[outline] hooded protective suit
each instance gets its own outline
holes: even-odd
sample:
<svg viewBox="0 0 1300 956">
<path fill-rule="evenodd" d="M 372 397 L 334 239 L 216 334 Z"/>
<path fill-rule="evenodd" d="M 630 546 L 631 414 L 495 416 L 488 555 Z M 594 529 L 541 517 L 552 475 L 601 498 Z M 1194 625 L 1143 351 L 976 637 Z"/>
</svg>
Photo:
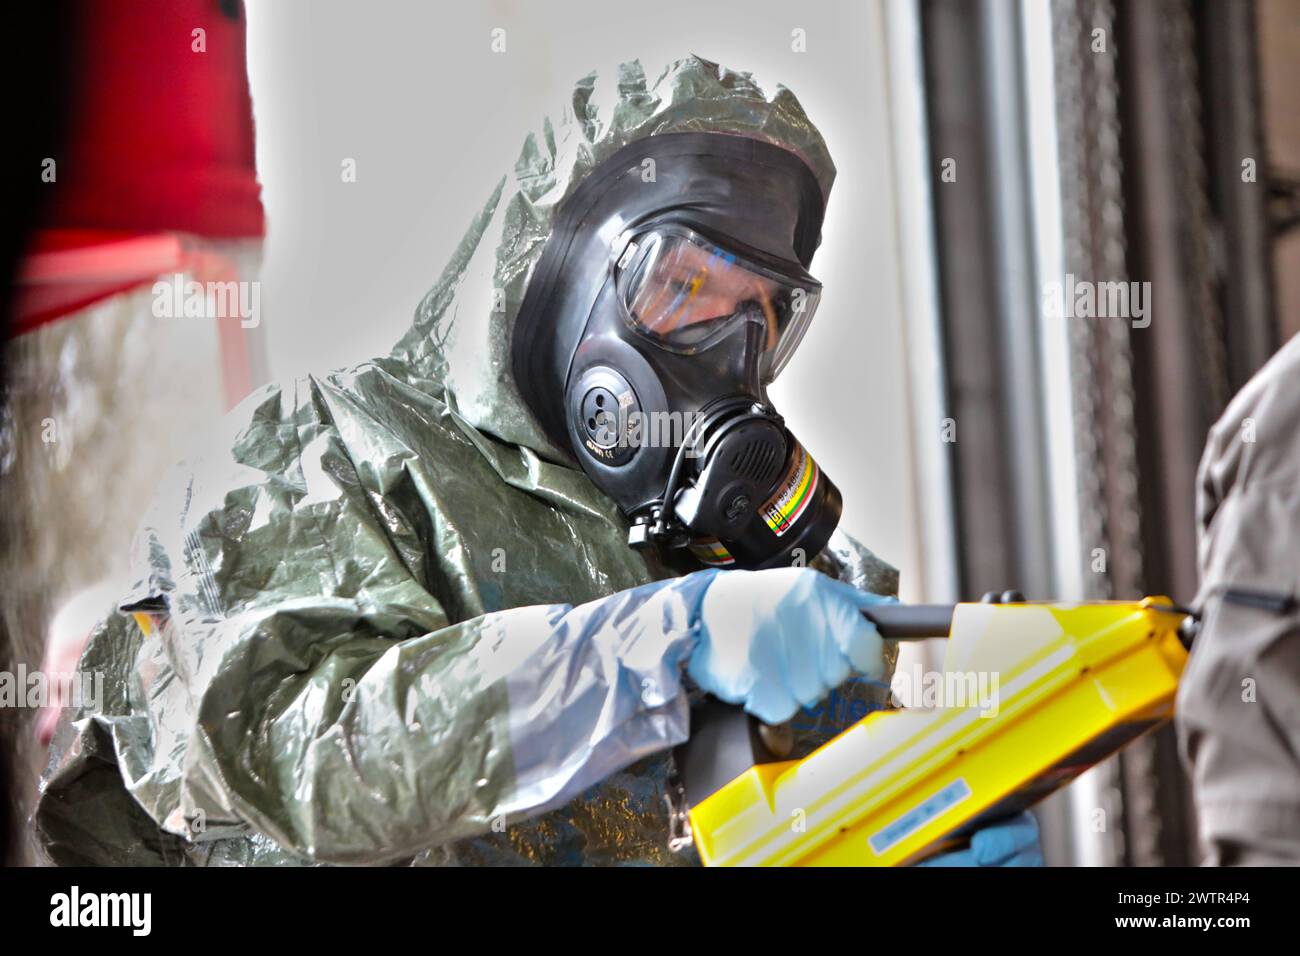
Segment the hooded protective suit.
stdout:
<svg viewBox="0 0 1300 956">
<path fill-rule="evenodd" d="M 36 819 L 41 842 L 54 861 L 66 863 L 386 862 L 543 863 L 690 862 L 666 851 L 668 748 L 687 737 L 689 703 L 678 656 L 663 654 L 664 634 L 681 632 L 689 582 L 626 545 L 627 522 L 566 454 L 547 440 L 509 377 L 512 322 L 561 202 L 602 160 L 632 140 L 673 131 L 719 131 L 767 140 L 804 158 L 826 193 L 835 174 L 824 143 L 788 90 L 767 94 L 749 77 L 692 57 L 673 64 L 651 83 L 636 62 L 579 81 L 564 114 L 529 136 L 514 167 L 497 186 L 417 313 L 414 325 L 389 357 L 261 390 L 232 415 L 229 451 L 181 464 L 168 479 L 136 543 L 141 582 L 93 634 L 81 670 L 105 675 L 102 699 L 75 712 L 56 741 Z M 802 753 L 885 700 L 885 687 L 856 681 L 795 719 Z M 877 595 L 896 593 L 897 572 L 839 533 L 814 565 Z"/>
</svg>

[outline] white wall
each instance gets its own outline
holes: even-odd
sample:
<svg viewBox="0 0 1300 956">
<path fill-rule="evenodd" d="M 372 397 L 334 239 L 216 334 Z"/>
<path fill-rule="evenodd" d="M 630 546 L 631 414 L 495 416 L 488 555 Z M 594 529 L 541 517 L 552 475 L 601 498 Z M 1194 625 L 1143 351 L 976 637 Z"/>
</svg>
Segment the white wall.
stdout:
<svg viewBox="0 0 1300 956">
<path fill-rule="evenodd" d="M 574 80 L 612 57 L 640 57 L 649 69 L 691 52 L 790 86 L 824 134 L 839 170 L 813 272 L 826 284 L 817 319 L 771 395 L 793 428 L 845 494 L 844 527 L 903 572 L 904 598 L 919 599 L 920 556 L 905 400 L 906 388 L 881 0 L 837 0 L 804 5 L 778 0 L 732 4 L 660 0 L 651 4 L 491 2 L 461 5 L 395 0 L 249 0 L 248 46 L 260 169 L 270 226 L 263 273 L 263 316 L 274 377 L 337 366 L 388 351 L 502 169 L 515 159 L 524 131 L 561 105 Z M 343 157 L 357 160 L 358 182 L 344 185 L 339 174 Z M 507 53 L 491 53 L 489 30 L 506 28 Z M 806 32 L 807 53 L 791 51 L 791 30 Z"/>
</svg>

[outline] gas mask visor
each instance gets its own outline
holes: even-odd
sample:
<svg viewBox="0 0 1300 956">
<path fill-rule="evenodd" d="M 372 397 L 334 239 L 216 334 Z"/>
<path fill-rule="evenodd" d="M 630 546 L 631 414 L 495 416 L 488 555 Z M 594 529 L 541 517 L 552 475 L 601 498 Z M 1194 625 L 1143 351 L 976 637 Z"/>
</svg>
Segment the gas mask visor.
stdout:
<svg viewBox="0 0 1300 956">
<path fill-rule="evenodd" d="M 682 224 L 667 224 L 624 235 L 614 251 L 614 285 L 631 328 L 660 348 L 685 356 L 701 353 L 734 334 L 742 324 L 755 326 L 750 340 L 759 343 L 758 372 L 763 385 L 775 379 L 797 347 L 812 318 L 820 298 L 821 284 L 796 264 L 772 260 L 753 250 L 742 250 L 712 240 Z"/>
</svg>

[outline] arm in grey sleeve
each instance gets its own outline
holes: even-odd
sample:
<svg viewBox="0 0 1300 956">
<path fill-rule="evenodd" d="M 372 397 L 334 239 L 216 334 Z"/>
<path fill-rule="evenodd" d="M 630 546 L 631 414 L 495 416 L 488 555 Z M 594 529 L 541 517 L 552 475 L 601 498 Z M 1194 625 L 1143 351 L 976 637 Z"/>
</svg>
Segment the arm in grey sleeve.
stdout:
<svg viewBox="0 0 1300 956">
<path fill-rule="evenodd" d="M 1300 381 L 1300 339 L 1294 338 L 1244 387 L 1212 429 L 1198 474 L 1199 551 L 1203 623 L 1179 687 L 1176 722 L 1184 760 L 1189 769 L 1206 862 L 1223 865 L 1300 863 L 1300 614 L 1275 612 L 1225 600 L 1225 591 L 1236 588 L 1300 595 Z"/>
</svg>

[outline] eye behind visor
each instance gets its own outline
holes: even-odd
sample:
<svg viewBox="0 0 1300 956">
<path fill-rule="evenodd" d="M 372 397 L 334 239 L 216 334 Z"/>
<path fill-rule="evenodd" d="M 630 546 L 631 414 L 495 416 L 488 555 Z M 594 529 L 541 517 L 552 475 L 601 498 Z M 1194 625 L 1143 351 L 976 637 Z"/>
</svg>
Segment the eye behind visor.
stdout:
<svg viewBox="0 0 1300 956">
<path fill-rule="evenodd" d="M 660 347 L 683 355 L 706 350 L 730 335 L 740 324 L 753 323 L 763 328 L 761 363 L 767 381 L 777 376 L 807 328 L 820 296 L 820 284 L 801 269 L 795 278 L 732 251 L 690 230 L 679 227 L 663 227 L 635 235 L 623 245 L 614 266 L 616 287 L 629 324 Z"/>
</svg>

